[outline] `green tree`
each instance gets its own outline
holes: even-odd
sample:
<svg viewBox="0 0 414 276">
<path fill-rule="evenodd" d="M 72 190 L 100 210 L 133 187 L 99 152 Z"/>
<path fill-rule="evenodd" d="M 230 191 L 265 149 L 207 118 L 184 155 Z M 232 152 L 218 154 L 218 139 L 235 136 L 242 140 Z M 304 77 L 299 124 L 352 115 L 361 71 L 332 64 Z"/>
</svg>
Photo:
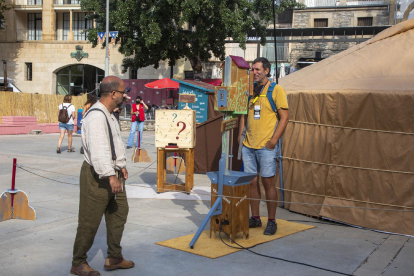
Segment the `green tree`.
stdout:
<svg viewBox="0 0 414 276">
<path fill-rule="evenodd" d="M 5 20 L 3 13 L 7 10 L 9 10 L 13 7 L 10 5 L 6 4 L 6 0 L 0 0 L 0 29 L 2 29 L 4 28 Z"/>
<path fill-rule="evenodd" d="M 245 49 L 247 34 L 251 29 L 255 30 L 263 45 L 265 44 L 266 32 L 266 27 L 273 22 L 272 0 L 110 0 L 110 31 L 119 31 L 117 41 L 120 42 L 119 50 L 125 57 L 123 61 L 123 73 L 129 68 L 140 68 L 152 65 L 158 69 L 160 61 L 168 60 L 170 65 L 175 65 L 175 61 L 182 58 L 187 58 L 190 62 L 196 77 L 201 75 L 203 61 L 208 61 L 213 55 L 221 60 L 225 60 L 225 41 L 229 36 L 235 41 L 239 42 L 241 48 Z M 89 29 L 88 38 L 96 47 L 97 41 L 97 32 L 105 32 L 105 0 L 81 0 L 81 9 L 91 13 L 90 18 L 95 18 L 98 24 L 96 29 Z M 286 0 L 277 6 L 276 13 L 301 6 L 295 0 Z"/>
</svg>

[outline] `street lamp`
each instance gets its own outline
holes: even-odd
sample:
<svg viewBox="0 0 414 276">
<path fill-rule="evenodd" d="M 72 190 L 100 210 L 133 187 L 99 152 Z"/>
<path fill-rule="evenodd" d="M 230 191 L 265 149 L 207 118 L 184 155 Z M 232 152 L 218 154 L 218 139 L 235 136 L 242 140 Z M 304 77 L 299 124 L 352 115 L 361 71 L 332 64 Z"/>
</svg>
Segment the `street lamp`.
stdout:
<svg viewBox="0 0 414 276">
<path fill-rule="evenodd" d="M 6 60 L 2 60 L 3 64 L 4 80 L 4 91 L 5 91 L 9 90 L 7 89 L 8 85 L 7 80 L 7 62 Z"/>
</svg>

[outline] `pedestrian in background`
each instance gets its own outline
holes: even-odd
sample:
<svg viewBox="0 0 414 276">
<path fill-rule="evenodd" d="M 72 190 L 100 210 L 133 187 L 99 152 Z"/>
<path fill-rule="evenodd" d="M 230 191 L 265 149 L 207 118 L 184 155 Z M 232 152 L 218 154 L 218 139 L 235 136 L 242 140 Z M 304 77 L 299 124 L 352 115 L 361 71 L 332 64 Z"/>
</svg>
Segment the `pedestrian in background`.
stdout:
<svg viewBox="0 0 414 276">
<path fill-rule="evenodd" d="M 86 103 L 85 103 L 83 108 L 82 117 L 86 114 L 86 113 L 91 107 L 92 106 L 97 102 L 97 97 L 95 93 L 91 93 L 87 95 L 87 99 Z"/>
<path fill-rule="evenodd" d="M 86 113 L 97 101 L 97 95 L 94 93 L 89 93 L 91 94 L 87 94 L 87 100 L 85 104 L 82 112 L 82 116 L 81 125 L 83 124 L 83 118 Z M 81 145 L 80 153 L 83 154 L 84 154 L 84 150 L 82 146 Z"/>
<path fill-rule="evenodd" d="M 68 152 L 73 152 L 75 151 L 71 148 L 72 146 L 72 135 L 74 127 L 74 119 L 76 119 L 76 113 L 75 106 L 71 104 L 72 99 L 72 95 L 66 95 L 62 104 L 59 105 L 58 117 L 60 118 L 61 116 L 61 110 L 63 109 L 67 111 L 67 118 L 70 119 L 65 122 L 59 122 L 60 138 L 59 136 L 58 142 L 57 153 L 60 154 L 61 152 L 61 145 L 63 141 L 65 134 L 66 130 L 68 134 Z"/>
<path fill-rule="evenodd" d="M 144 113 L 148 108 L 148 107 L 144 102 L 140 96 L 136 96 L 136 103 L 132 105 L 132 120 L 131 129 L 128 140 L 127 145 L 127 149 L 132 148 L 134 141 L 135 133 L 138 125 L 137 144 L 136 142 L 137 147 L 141 147 L 140 142 L 142 142 L 142 137 L 144 125 L 145 117 L 145 113 Z"/>
<path fill-rule="evenodd" d="M 126 269 L 134 267 L 134 262 L 123 259 L 121 241 L 129 210 L 125 188 L 125 181 L 128 177 L 125 149 L 120 134 L 120 127 L 112 111 L 124 101 L 125 88 L 124 82 L 116 76 L 108 76 L 101 82 L 101 99 L 85 115 L 82 130 L 82 143 L 84 150 L 84 160 L 80 174 L 80 193 L 78 227 L 74 244 L 71 274 L 79 275 L 97 276 L 101 274 L 89 266 L 87 262 L 87 253 L 92 246 L 103 215 L 105 216 L 107 243 L 107 257 L 104 264 L 104 270 L 114 270 L 120 268 Z"/>
</svg>

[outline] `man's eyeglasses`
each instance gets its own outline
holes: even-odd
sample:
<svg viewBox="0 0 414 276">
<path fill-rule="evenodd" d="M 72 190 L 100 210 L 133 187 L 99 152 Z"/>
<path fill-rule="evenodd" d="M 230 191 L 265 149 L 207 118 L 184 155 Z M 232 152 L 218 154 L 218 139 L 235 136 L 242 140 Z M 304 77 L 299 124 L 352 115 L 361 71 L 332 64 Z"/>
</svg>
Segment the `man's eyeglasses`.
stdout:
<svg viewBox="0 0 414 276">
<path fill-rule="evenodd" d="M 124 94 L 125 94 L 129 91 L 124 90 L 124 91 L 113 90 L 113 91 L 118 92 Z"/>
</svg>

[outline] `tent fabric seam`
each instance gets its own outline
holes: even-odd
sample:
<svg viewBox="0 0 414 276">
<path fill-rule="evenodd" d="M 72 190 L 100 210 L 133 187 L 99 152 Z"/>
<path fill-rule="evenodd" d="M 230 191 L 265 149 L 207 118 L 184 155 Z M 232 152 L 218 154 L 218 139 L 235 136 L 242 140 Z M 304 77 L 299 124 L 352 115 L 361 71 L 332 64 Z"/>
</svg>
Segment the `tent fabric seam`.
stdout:
<svg viewBox="0 0 414 276">
<path fill-rule="evenodd" d="M 414 172 L 397 171 L 380 169 L 369 168 L 350 166 L 345 165 L 331 164 L 325 163 L 312 161 L 299 159 L 287 157 L 282 156 L 283 159 L 291 160 L 296 161 L 321 165 L 332 166 L 337 167 L 348 168 L 364 170 L 376 171 L 383 172 L 393 173 L 410 174 L 414 175 Z"/>
<path fill-rule="evenodd" d="M 366 131 L 377 132 L 385 133 L 398 134 L 410 135 L 414 135 L 414 133 L 404 132 L 400 132 L 381 130 L 367 129 L 361 128 L 357 128 L 341 126 L 334 125 L 322 124 L 306 122 L 301 121 L 289 120 L 289 122 L 311 125 L 328 127 L 337 128 L 347 129 L 356 130 Z"/>
<path fill-rule="evenodd" d="M 307 195 L 317 196 L 322 197 L 335 199 L 349 201 L 361 203 L 365 203 L 377 205 L 402 208 L 410 209 L 414 209 L 414 207 L 404 206 L 396 205 L 381 203 L 366 201 L 359 200 L 355 199 L 350 199 L 346 198 L 336 197 L 325 195 L 316 194 L 304 192 L 297 191 L 295 190 L 291 190 L 283 188 L 276 187 L 276 189 L 285 191 L 290 192 L 292 192 Z M 320 206 L 324 207 L 325 206 L 332 207 L 329 205 L 320 204 Z M 360 208 L 363 209 L 369 209 L 367 208 Z"/>
</svg>

